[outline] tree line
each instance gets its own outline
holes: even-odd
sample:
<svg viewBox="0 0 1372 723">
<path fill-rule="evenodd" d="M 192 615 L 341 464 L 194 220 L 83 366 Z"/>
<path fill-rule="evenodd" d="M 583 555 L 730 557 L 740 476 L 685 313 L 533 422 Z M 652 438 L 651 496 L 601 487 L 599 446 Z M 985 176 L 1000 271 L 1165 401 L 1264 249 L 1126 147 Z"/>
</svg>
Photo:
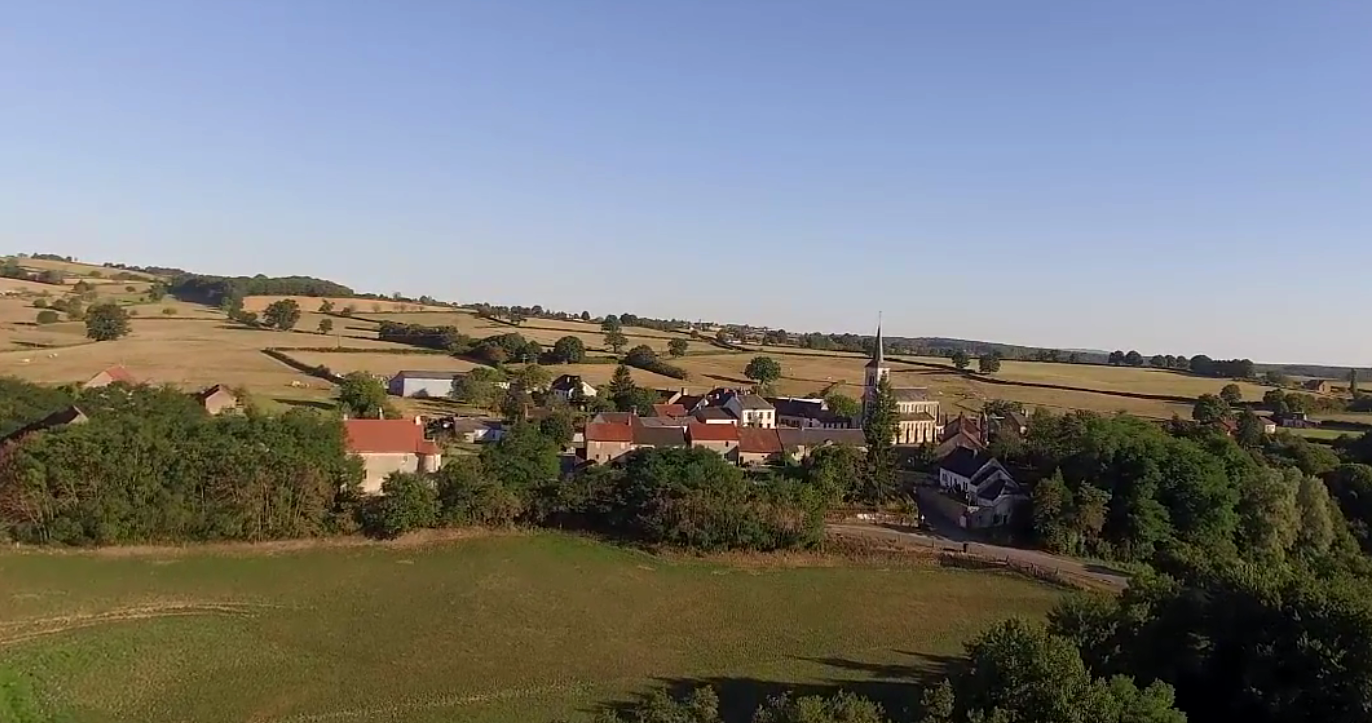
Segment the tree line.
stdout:
<svg viewBox="0 0 1372 723">
<path fill-rule="evenodd" d="M 168 292 L 180 300 L 223 308 L 227 310 L 241 309 L 243 298 L 254 295 L 277 295 L 323 297 L 354 297 L 358 294 L 349 287 L 331 281 L 305 276 L 269 277 L 260 274 L 252 277 L 228 277 L 191 274 L 184 274 L 172 278 L 168 286 Z"/>
</svg>

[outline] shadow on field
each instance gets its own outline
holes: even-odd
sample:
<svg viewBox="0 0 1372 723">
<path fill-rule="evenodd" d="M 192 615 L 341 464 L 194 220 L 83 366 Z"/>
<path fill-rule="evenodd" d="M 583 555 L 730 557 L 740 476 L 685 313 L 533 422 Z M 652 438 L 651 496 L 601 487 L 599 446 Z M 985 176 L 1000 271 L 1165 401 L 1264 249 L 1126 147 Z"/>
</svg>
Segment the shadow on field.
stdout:
<svg viewBox="0 0 1372 723">
<path fill-rule="evenodd" d="M 731 377 L 722 375 L 708 374 L 702 374 L 702 376 L 713 380 L 725 382 L 730 384 L 746 386 L 753 384 L 752 380 Z"/>
<path fill-rule="evenodd" d="M 835 657 L 814 658 L 798 657 L 793 660 L 819 664 L 834 669 L 837 677 L 827 681 L 798 683 L 743 677 L 658 678 L 656 682 L 674 697 L 681 698 L 702 687 L 711 686 L 719 697 L 721 718 L 727 723 L 750 723 L 756 709 L 771 698 L 789 693 L 794 697 L 819 695 L 828 696 L 845 691 L 868 698 L 880 704 L 892 721 L 913 721 L 921 718 L 920 700 L 924 687 L 936 685 L 950 674 L 952 667 L 960 663 L 960 657 L 931 655 L 906 651 L 895 651 L 905 659 L 897 663 L 874 663 Z M 604 704 L 591 712 L 610 710 L 622 712 L 646 699 L 649 695 L 645 694 L 632 701 L 617 701 Z"/>
<path fill-rule="evenodd" d="M 335 405 L 331 402 L 312 400 L 285 398 L 273 398 L 273 401 L 286 406 L 294 408 L 305 408 L 323 410 L 331 410 L 335 409 Z"/>
</svg>

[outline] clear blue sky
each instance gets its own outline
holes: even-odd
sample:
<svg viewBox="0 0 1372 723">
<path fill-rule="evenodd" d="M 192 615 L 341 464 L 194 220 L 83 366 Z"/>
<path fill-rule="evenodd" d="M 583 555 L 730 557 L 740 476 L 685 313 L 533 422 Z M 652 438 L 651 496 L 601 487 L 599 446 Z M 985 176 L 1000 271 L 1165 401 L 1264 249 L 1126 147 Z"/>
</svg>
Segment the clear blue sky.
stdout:
<svg viewBox="0 0 1372 723">
<path fill-rule="evenodd" d="M 332 278 L 369 291 L 764 324 L 800 330 L 869 332 L 881 308 L 890 334 L 975 338 L 1025 344 L 1348 364 L 1372 364 L 1372 3 L 1358 0 L 1236 1 L 970 0 L 812 1 L 383 0 L 45 1 L 8 3 L 0 20 L 0 251 L 43 251 L 228 274 L 306 274 Z"/>
</svg>

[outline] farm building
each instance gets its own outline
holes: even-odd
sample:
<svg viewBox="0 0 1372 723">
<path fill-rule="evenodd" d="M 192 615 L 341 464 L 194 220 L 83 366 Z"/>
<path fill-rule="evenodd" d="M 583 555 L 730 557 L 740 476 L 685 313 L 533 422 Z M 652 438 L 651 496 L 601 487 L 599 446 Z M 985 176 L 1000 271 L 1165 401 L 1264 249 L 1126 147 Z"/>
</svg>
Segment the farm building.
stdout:
<svg viewBox="0 0 1372 723">
<path fill-rule="evenodd" d="M 363 459 L 365 474 L 361 491 L 371 494 L 379 493 L 386 477 L 393 472 L 435 472 L 441 467 L 442 460 L 441 451 L 437 444 L 425 437 L 425 427 L 420 417 L 412 419 L 345 419 L 344 424 L 348 450 Z"/>
<path fill-rule="evenodd" d="M 81 385 L 82 389 L 88 389 L 104 387 L 114 383 L 137 384 L 135 377 L 122 365 L 114 365 L 98 373 Z"/>
<path fill-rule="evenodd" d="M 586 398 L 596 397 L 597 389 L 592 385 L 588 383 L 579 375 L 573 375 L 563 374 L 554 379 L 550 386 L 550 390 L 555 396 L 563 401 L 570 401 L 579 395 Z"/>
<path fill-rule="evenodd" d="M 237 396 L 224 385 L 217 384 L 197 392 L 194 396 L 197 402 L 211 415 L 217 415 L 227 411 L 233 411 L 238 409 L 239 403 Z"/>
<path fill-rule="evenodd" d="M 451 393 L 454 380 L 462 376 L 462 372 L 444 371 L 425 371 L 403 370 L 391 377 L 388 383 L 388 392 L 393 395 L 404 397 L 448 397 Z"/>
</svg>

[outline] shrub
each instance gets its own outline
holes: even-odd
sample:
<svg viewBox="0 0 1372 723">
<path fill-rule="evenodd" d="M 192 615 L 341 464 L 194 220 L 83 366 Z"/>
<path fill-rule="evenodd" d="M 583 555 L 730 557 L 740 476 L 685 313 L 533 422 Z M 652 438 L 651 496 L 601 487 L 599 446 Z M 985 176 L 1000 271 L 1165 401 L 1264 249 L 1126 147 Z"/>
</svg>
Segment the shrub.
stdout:
<svg viewBox="0 0 1372 723">
<path fill-rule="evenodd" d="M 168 316 L 175 315 L 178 313 L 176 309 L 172 307 L 164 307 L 161 311 L 162 314 Z"/>
<path fill-rule="evenodd" d="M 59 314 L 55 311 L 50 309 L 45 309 L 37 313 L 36 322 L 43 325 L 55 323 L 60 320 Z"/>
<path fill-rule="evenodd" d="M 41 297 L 34 300 L 33 305 L 35 308 L 44 309 L 48 307 L 49 303 L 47 299 Z"/>
<path fill-rule="evenodd" d="M 364 507 L 362 513 L 362 526 L 367 533 L 378 537 L 393 538 L 411 530 L 432 527 L 438 520 L 439 505 L 434 485 L 427 477 L 418 474 L 397 472 L 391 474 L 383 483 L 381 497 L 370 500 Z"/>
</svg>

